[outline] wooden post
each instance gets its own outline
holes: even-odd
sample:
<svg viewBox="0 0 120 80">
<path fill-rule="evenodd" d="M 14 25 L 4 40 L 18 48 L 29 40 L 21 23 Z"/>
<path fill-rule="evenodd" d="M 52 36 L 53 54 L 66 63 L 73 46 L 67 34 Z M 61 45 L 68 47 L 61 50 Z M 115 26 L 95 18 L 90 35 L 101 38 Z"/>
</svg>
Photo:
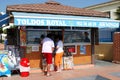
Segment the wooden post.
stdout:
<svg viewBox="0 0 120 80">
<path fill-rule="evenodd" d="M 98 32 L 98 28 L 91 28 L 91 52 L 92 56 L 91 54 L 92 58 L 92 64 L 95 64 L 95 44 L 99 44 L 99 38 L 98 34 L 99 36 Z"/>
</svg>

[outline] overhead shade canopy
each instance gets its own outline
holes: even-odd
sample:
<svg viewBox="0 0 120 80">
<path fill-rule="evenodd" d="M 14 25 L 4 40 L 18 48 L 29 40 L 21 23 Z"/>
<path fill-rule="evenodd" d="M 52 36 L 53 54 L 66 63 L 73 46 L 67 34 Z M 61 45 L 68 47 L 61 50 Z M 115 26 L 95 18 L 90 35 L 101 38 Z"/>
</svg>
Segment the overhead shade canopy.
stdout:
<svg viewBox="0 0 120 80">
<path fill-rule="evenodd" d="M 119 21 L 110 19 L 109 18 L 105 18 L 91 17 L 78 16 L 62 15 L 49 14 L 45 14 L 29 13 L 14 12 L 12 13 L 14 17 L 14 25 L 27 26 L 59 26 L 74 27 L 90 27 L 105 28 L 118 28 L 119 26 Z"/>
<path fill-rule="evenodd" d="M 8 24 L 9 22 L 8 18 L 9 20 L 9 15 L 7 14 L 3 14 L 5 15 L 1 15 L 0 18 L 0 27 L 4 24 Z"/>
</svg>

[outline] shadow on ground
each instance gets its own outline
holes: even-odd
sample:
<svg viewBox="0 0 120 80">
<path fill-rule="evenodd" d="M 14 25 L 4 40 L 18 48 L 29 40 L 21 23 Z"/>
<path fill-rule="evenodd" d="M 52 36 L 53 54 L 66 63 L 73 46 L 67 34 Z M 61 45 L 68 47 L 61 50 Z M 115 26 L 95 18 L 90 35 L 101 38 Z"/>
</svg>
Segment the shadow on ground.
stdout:
<svg viewBox="0 0 120 80">
<path fill-rule="evenodd" d="M 115 76 L 120 78 L 120 72 L 113 72 L 115 73 L 110 73 L 110 75 Z"/>
<path fill-rule="evenodd" d="M 92 75 L 94 76 L 82 77 L 78 78 L 66 79 L 69 80 L 111 80 L 109 79 L 99 75 Z"/>
</svg>

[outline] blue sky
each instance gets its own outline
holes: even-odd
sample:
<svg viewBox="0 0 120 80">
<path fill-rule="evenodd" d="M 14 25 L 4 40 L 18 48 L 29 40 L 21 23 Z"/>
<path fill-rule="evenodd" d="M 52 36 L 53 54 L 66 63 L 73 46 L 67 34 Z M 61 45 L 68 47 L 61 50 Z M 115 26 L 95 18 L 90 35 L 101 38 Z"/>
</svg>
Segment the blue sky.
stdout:
<svg viewBox="0 0 120 80">
<path fill-rule="evenodd" d="M 53 0 L 60 3 L 64 5 L 76 7 L 81 8 L 93 5 L 102 3 L 107 2 L 112 0 Z M 22 4 L 33 4 L 38 3 L 36 4 L 41 3 L 43 3 L 49 0 L 0 0 L 0 12 L 5 12 L 6 10 L 7 5 L 11 5 Z"/>
</svg>

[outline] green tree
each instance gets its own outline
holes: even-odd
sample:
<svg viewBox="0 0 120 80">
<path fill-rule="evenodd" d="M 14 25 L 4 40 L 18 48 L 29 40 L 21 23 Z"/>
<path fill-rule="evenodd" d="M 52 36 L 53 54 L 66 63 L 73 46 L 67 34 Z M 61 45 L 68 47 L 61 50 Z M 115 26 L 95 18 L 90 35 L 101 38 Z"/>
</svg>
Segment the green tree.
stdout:
<svg viewBox="0 0 120 80">
<path fill-rule="evenodd" d="M 9 30 L 11 28 L 16 28 L 16 26 L 15 25 L 11 26 L 10 26 Z M 7 29 L 4 29 L 3 32 L 5 34 L 7 34 Z"/>
<path fill-rule="evenodd" d="M 7 34 L 7 29 L 4 29 L 3 32 L 5 34 Z"/>
<path fill-rule="evenodd" d="M 120 20 L 120 5 L 116 11 L 116 13 L 117 17 L 116 20 Z"/>
</svg>

